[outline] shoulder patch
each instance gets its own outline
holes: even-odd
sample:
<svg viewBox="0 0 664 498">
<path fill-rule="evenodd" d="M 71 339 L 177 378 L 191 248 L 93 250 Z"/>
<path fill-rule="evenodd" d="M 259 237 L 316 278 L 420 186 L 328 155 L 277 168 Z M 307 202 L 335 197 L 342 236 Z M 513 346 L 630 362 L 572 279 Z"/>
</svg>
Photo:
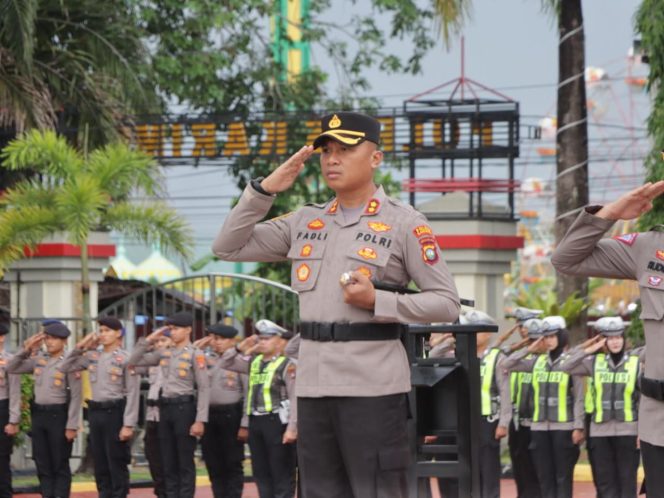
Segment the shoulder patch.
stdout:
<svg viewBox="0 0 664 498">
<path fill-rule="evenodd" d="M 632 246 L 636 239 L 638 235 L 638 233 L 629 233 L 622 235 L 613 237 L 614 239 L 619 241 L 629 246 Z"/>
<path fill-rule="evenodd" d="M 201 354 L 196 354 L 195 357 L 196 365 L 197 365 L 199 369 L 205 369 L 207 366 L 207 362 L 204 354 L 200 353 Z"/>
<path fill-rule="evenodd" d="M 413 229 L 413 232 L 416 237 L 419 238 L 425 235 L 433 235 L 433 232 L 431 228 L 427 225 L 419 225 Z"/>
</svg>

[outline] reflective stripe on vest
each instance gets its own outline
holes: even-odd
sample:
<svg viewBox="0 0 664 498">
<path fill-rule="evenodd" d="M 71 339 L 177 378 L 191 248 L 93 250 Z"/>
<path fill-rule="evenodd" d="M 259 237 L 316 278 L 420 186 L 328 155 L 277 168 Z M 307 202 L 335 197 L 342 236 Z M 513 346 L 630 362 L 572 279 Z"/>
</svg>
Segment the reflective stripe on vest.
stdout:
<svg viewBox="0 0 664 498">
<path fill-rule="evenodd" d="M 595 393 L 593 397 L 594 419 L 595 423 L 601 423 L 612 419 L 627 422 L 632 422 L 636 420 L 636 407 L 638 396 L 636 385 L 638 375 L 639 357 L 631 354 L 628 359 L 617 367 L 612 367 L 609 363 L 607 354 L 600 354 L 595 357 L 593 379 Z"/>
<path fill-rule="evenodd" d="M 255 386 L 262 386 L 263 401 L 265 410 L 268 413 L 272 412 L 272 402 L 271 389 L 274 376 L 276 372 L 283 362 L 286 361 L 286 357 L 280 356 L 275 360 L 268 363 L 264 371 L 260 371 L 264 355 L 260 354 L 251 362 L 249 384 L 247 398 L 246 411 L 247 415 L 251 415 L 253 402 L 254 390 Z"/>
<path fill-rule="evenodd" d="M 594 410 L 594 398 L 595 394 L 594 387 L 593 377 L 588 377 L 586 384 L 586 390 L 584 400 L 584 406 L 586 414 L 592 414 Z"/>
<path fill-rule="evenodd" d="M 532 383 L 535 403 L 533 417 L 533 422 L 547 421 L 561 423 L 568 422 L 573 419 L 572 409 L 573 407 L 572 396 L 570 390 L 570 375 L 561 371 L 551 371 L 549 366 L 547 354 L 541 354 L 538 357 L 533 368 L 533 378 Z M 555 394 L 550 391 L 557 386 Z"/>
<path fill-rule="evenodd" d="M 501 351 L 497 348 L 492 348 L 481 360 L 480 366 L 481 386 L 481 416 L 489 416 L 495 414 L 496 410 L 492 408 L 492 400 L 496 401 L 497 395 L 495 388 L 492 397 L 492 388 L 495 384 L 494 379 L 495 367 L 498 355 Z"/>
</svg>

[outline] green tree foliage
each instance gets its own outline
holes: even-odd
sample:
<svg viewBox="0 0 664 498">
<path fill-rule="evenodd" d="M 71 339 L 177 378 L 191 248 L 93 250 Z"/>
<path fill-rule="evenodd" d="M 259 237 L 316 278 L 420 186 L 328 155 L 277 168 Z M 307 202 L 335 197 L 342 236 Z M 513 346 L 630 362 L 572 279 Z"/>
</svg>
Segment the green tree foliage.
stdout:
<svg viewBox="0 0 664 498">
<path fill-rule="evenodd" d="M 649 60 L 648 90 L 652 96 L 653 106 L 647 122 L 648 131 L 653 143 L 653 150 L 646 160 L 647 176 L 646 181 L 656 181 L 664 179 L 664 160 L 661 155 L 664 150 L 664 0 L 643 0 L 635 16 L 636 30 L 641 36 L 641 45 Z M 641 217 L 638 224 L 640 230 L 647 230 L 654 225 L 664 223 L 664 198 L 661 196 L 653 201 L 653 209 Z"/>
<path fill-rule="evenodd" d="M 559 315 L 566 319 L 568 327 L 577 323 L 583 312 L 588 306 L 586 300 L 579 297 L 575 294 L 570 296 L 560 304 L 556 293 L 553 289 L 553 283 L 552 279 L 544 279 L 539 282 L 531 284 L 527 287 L 522 286 L 517 297 L 514 301 L 517 306 L 543 310 L 544 316 Z"/>
<path fill-rule="evenodd" d="M 89 285 L 87 243 L 90 232 L 97 230 L 114 230 L 148 244 L 156 243 L 164 249 L 188 258 L 192 239 L 186 222 L 171 208 L 161 201 L 139 204 L 128 201 L 133 194 L 157 198 L 161 193 L 161 178 L 159 166 L 147 155 L 119 143 L 107 145 L 86 155 L 72 147 L 64 138 L 51 131 L 41 132 L 34 130 L 9 143 L 0 155 L 4 168 L 11 170 L 30 170 L 37 174 L 31 179 L 22 181 L 6 191 L 0 203 L 0 268 L 5 268 L 14 261 L 23 257 L 25 248 L 33 248 L 47 237 L 64 232 L 70 242 L 81 248 L 81 263 L 84 322 L 87 330 L 91 330 L 90 323 Z"/>
</svg>

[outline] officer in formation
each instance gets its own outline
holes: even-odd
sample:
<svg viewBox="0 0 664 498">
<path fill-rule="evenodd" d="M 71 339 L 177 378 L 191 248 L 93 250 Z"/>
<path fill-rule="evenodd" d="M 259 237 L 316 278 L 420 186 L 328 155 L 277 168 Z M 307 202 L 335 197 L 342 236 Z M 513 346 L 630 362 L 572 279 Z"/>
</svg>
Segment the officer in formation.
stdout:
<svg viewBox="0 0 664 498">
<path fill-rule="evenodd" d="M 87 370 L 92 390 L 92 399 L 87 400 L 91 450 L 93 458 L 96 483 L 100 498 L 119 498 L 128 496 L 130 482 L 128 466 L 131 460 L 130 444 L 138 418 L 140 387 L 140 377 L 128 364 L 129 353 L 122 349 L 123 325 L 117 318 L 106 317 L 98 320 L 99 329 L 83 338 L 58 367 L 61 372 L 69 373 Z"/>
<path fill-rule="evenodd" d="M 134 367 L 137 373 L 147 374 L 149 385 L 146 401 L 144 449 L 153 483 L 154 492 L 157 498 L 166 498 L 164 469 L 159 438 L 159 398 L 162 387 L 162 366 L 152 366 L 150 367 Z M 169 331 L 165 331 L 155 342 L 155 349 L 163 352 L 174 345 Z"/>
<path fill-rule="evenodd" d="M 250 336 L 235 347 L 230 348 L 225 351 L 219 363 L 221 368 L 249 375 L 249 380 L 245 411 L 249 419 L 249 446 L 251 451 L 253 472 L 261 498 L 294 498 L 296 485 L 295 480 L 296 466 L 295 443 L 297 439 L 297 406 L 295 400 L 295 391 L 296 369 L 295 363 L 284 355 L 284 349 L 292 333 L 271 321 L 263 319 L 258 321 L 255 327 L 259 335 Z"/>
<path fill-rule="evenodd" d="M 379 147 L 381 122 L 367 115 L 349 112 L 339 112 L 321 118 L 322 132 L 311 146 L 305 146 L 265 178 L 252 180 L 229 215 L 213 244 L 214 254 L 227 261 L 292 261 L 291 287 L 299 293 L 301 341 L 299 350 L 297 391 L 299 420 L 298 455 L 303 498 L 348 496 L 358 498 L 407 497 L 407 471 L 410 461 L 407 425 L 407 394 L 411 389 L 409 363 L 399 336 L 405 323 L 455 322 L 459 312 L 459 301 L 454 282 L 440 254 L 436 238 L 425 217 L 408 205 L 389 197 L 372 179 L 384 156 Z M 304 167 L 304 163 L 319 147 L 322 176 L 337 197 L 323 204 L 305 206 L 288 215 L 261 223 L 279 193 L 288 191 Z M 412 280 L 423 292 L 405 295 L 377 288 L 371 279 L 405 287 Z"/>
<path fill-rule="evenodd" d="M 512 406 L 512 418 L 509 431 L 509 448 L 512 465 L 512 469 L 517 491 L 518 498 L 540 498 L 540 489 L 530 449 L 531 437 L 531 429 L 533 413 L 532 372 L 528 371 L 515 371 L 510 373 L 510 390 Z M 518 308 L 514 313 L 519 329 L 519 333 L 525 342 L 514 345 L 511 349 L 528 346 L 537 340 L 541 335 L 542 322 L 538 317 L 542 315 L 542 310 L 531 310 L 524 308 Z M 530 360 L 534 357 L 532 353 L 525 358 Z"/>
<path fill-rule="evenodd" d="M 36 465 L 42 496 L 48 498 L 62 498 L 70 496 L 71 472 L 69 461 L 72 449 L 72 443 L 76 436 L 79 427 L 82 390 L 80 371 L 66 374 L 59 370 L 65 359 L 65 347 L 70 331 L 62 322 L 50 321 L 41 332 L 25 340 L 24 349 L 12 357 L 7 364 L 7 372 L 14 374 L 34 373 L 34 401 L 31 406 L 31 414 L 32 424 L 31 433 L 33 457 Z M 46 346 L 46 353 L 39 352 L 42 344 Z"/>
<path fill-rule="evenodd" d="M 603 317 L 593 325 L 599 333 L 590 344 L 575 348 L 567 355 L 562 364 L 562 369 L 570 374 L 588 376 L 592 381 L 586 395 L 590 407 L 591 419 L 589 434 L 589 447 L 592 452 L 592 469 L 599 496 L 603 498 L 636 498 L 639 453 L 637 442 L 639 393 L 637 380 L 640 374 L 642 349 L 627 351 L 624 335 L 625 324 L 620 317 Z"/>
<path fill-rule="evenodd" d="M 664 498 L 664 402 L 664 328 L 662 321 L 664 313 L 664 236 L 659 225 L 647 232 L 625 234 L 612 238 L 603 238 L 605 233 L 619 220 L 633 220 L 651 209 L 653 200 L 664 192 L 664 180 L 653 184 L 648 183 L 622 196 L 615 201 L 603 206 L 589 206 L 582 211 L 554 252 L 551 262 L 558 271 L 571 275 L 629 279 L 636 280 L 639 285 L 646 343 L 645 358 L 645 371 L 640 383 L 641 397 L 639 408 L 638 434 L 645 472 L 648 498 Z"/>
<path fill-rule="evenodd" d="M 5 324 L 0 322 L 0 498 L 12 498 L 10 459 L 15 435 L 18 433 L 20 417 L 21 394 L 20 375 L 10 375 L 7 371 L 7 363 L 13 357 L 5 348 L 5 341 L 10 328 Z"/>
<path fill-rule="evenodd" d="M 235 347 L 238 330 L 221 322 L 207 327 L 208 336 L 196 342 L 195 346 L 201 349 L 209 348 L 206 356 L 210 381 L 210 401 L 208 421 L 201 443 L 203 456 L 211 483 L 214 498 L 241 498 L 244 480 L 243 464 L 244 456 L 244 443 L 247 439 L 247 430 L 248 418 L 243 415 L 243 402 L 248 386 L 248 378 L 246 374 L 222 368 L 221 357 L 225 352 Z"/>
<path fill-rule="evenodd" d="M 179 312 L 167 318 L 165 326 L 138 341 L 129 359 L 129 364 L 133 366 L 161 366 L 162 372 L 161 395 L 159 399 L 159 440 L 165 476 L 165 490 L 167 498 L 193 498 L 195 491 L 195 480 L 196 476 L 194 453 L 197 443 L 197 438 L 203 436 L 206 423 L 208 419 L 209 395 L 209 379 L 206 359 L 203 352 L 193 347 L 190 340 L 193 326 L 193 316 L 187 312 Z M 156 342 L 168 329 L 174 346 L 166 350 L 159 350 L 154 347 Z"/>
<path fill-rule="evenodd" d="M 559 316 L 549 316 L 542 320 L 542 336 L 527 347 L 513 353 L 504 361 L 503 366 L 510 371 L 532 372 L 532 387 L 534 404 L 531 429 L 531 452 L 540 486 L 540 495 L 544 498 L 572 498 L 573 471 L 579 456 L 579 444 L 584 440 L 584 396 L 585 386 L 582 378 L 574 378 L 562 369 L 562 365 L 568 342 L 568 336 L 565 320 Z M 544 345 L 546 352 L 539 352 Z"/>
</svg>

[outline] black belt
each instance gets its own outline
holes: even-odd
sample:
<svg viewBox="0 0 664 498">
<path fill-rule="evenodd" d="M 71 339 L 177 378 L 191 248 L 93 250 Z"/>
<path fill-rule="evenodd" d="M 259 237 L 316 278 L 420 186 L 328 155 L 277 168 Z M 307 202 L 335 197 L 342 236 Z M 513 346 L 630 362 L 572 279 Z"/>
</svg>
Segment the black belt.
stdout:
<svg viewBox="0 0 664 498">
<path fill-rule="evenodd" d="M 346 323 L 324 322 L 300 322 L 300 329 L 301 339 L 323 342 L 364 341 L 395 340 L 399 339 L 401 335 L 406 329 L 405 325 L 397 323 Z"/>
<path fill-rule="evenodd" d="M 228 411 L 234 411 L 241 407 L 242 403 L 240 402 L 236 402 L 238 403 L 222 404 L 213 404 L 209 405 L 209 411 L 223 412 Z"/>
<path fill-rule="evenodd" d="M 125 404 L 125 399 L 117 399 L 113 400 L 98 402 L 91 400 L 87 400 L 88 409 L 93 410 L 103 410 L 119 408 L 124 408 Z"/>
<path fill-rule="evenodd" d="M 190 403 L 195 401 L 195 396 L 191 395 L 181 395 L 183 396 L 169 397 L 159 397 L 159 405 L 180 404 Z"/>
<path fill-rule="evenodd" d="M 159 404 L 158 400 L 154 399 L 148 399 L 146 400 L 146 404 L 149 408 L 150 407 L 158 406 Z"/>
<path fill-rule="evenodd" d="M 4 399 L 0 400 L 0 408 L 5 408 L 9 406 L 9 399 Z"/>
<path fill-rule="evenodd" d="M 54 411 L 67 411 L 68 404 L 64 403 L 65 404 L 39 404 L 35 402 L 32 402 L 31 405 L 32 410 L 35 411 L 49 412 Z"/>
<path fill-rule="evenodd" d="M 641 394 L 653 399 L 660 401 L 664 401 L 664 381 L 660 380 L 652 379 L 645 377 L 641 377 L 640 382 L 640 390 Z"/>
</svg>

